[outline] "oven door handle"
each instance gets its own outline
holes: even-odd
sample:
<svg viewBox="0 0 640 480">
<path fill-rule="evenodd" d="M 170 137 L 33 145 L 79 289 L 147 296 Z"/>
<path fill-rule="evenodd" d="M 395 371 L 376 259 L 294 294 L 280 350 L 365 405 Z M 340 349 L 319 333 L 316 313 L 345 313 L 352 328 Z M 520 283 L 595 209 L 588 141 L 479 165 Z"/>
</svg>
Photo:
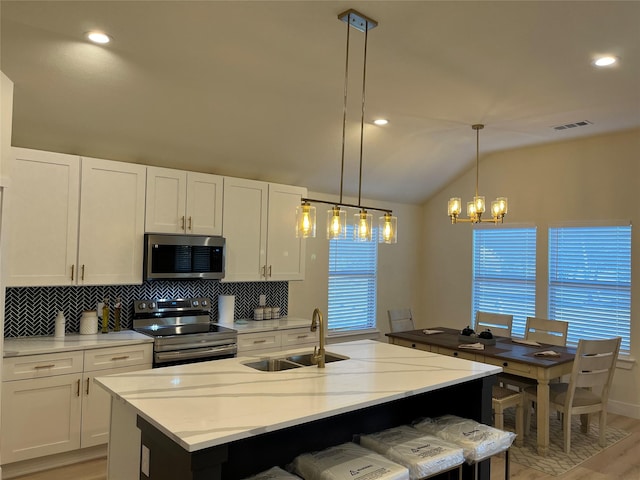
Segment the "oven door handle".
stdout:
<svg viewBox="0 0 640 480">
<path fill-rule="evenodd" d="M 234 344 L 217 347 L 182 350 L 166 352 L 160 352 L 155 354 L 156 360 L 158 362 L 172 361 L 186 359 L 190 359 L 202 357 L 205 358 L 226 355 L 235 355 L 237 352 L 237 345 Z"/>
</svg>

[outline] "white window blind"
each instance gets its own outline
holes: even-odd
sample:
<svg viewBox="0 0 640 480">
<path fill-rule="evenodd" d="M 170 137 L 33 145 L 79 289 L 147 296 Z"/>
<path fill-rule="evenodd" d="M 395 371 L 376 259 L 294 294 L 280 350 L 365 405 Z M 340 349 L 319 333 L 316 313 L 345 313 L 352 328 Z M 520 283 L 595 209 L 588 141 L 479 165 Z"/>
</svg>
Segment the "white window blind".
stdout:
<svg viewBox="0 0 640 480">
<path fill-rule="evenodd" d="M 473 232 L 473 275 L 471 325 L 475 320 L 476 311 L 513 315 L 512 335 L 523 337 L 527 316 L 535 316 L 536 274 L 536 227 L 525 228 L 476 228 Z"/>
<path fill-rule="evenodd" d="M 621 351 L 629 352 L 630 348 L 631 261 L 631 226 L 571 227 L 549 228 L 549 318 L 569 322 L 568 345 L 577 345 L 579 339 L 598 339 L 618 336 L 622 337 Z"/>
<path fill-rule="evenodd" d="M 350 224 L 347 229 L 347 239 L 335 240 L 330 240 L 329 251 L 328 308 L 328 327 L 329 333 L 333 333 L 372 329 L 376 327 L 377 250 L 378 242 L 357 242 L 352 239 L 353 233 L 353 228 Z"/>
</svg>

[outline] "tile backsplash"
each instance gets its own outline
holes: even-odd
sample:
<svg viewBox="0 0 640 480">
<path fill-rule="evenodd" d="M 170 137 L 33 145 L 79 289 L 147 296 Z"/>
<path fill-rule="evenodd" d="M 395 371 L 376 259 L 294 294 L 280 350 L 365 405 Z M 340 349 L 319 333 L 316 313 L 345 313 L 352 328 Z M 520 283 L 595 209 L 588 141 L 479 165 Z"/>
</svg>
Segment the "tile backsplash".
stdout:
<svg viewBox="0 0 640 480">
<path fill-rule="evenodd" d="M 52 335 L 54 331 L 56 312 L 63 310 L 66 320 L 66 333 L 79 332 L 79 320 L 83 310 L 96 308 L 97 303 L 108 297 L 112 306 L 115 298 L 120 297 L 122 302 L 121 321 L 123 329 L 130 329 L 132 325 L 133 302 L 137 299 L 207 297 L 211 299 L 211 321 L 216 321 L 218 317 L 218 295 L 235 295 L 234 319 L 251 318 L 262 294 L 266 295 L 267 306 L 279 306 L 281 310 L 280 316 L 287 316 L 288 298 L 288 282 L 249 282 L 227 283 L 211 280 L 196 280 L 194 281 L 162 281 L 146 282 L 140 285 L 80 286 L 58 287 L 12 287 L 6 289 L 4 337 Z M 111 308 L 110 329 L 114 328 L 113 308 Z"/>
</svg>

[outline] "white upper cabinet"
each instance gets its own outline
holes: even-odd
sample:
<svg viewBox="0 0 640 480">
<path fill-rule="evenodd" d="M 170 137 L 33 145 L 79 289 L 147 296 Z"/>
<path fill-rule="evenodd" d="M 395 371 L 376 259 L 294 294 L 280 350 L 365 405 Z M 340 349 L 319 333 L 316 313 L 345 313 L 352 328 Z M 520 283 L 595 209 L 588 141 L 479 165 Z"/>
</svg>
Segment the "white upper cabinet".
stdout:
<svg viewBox="0 0 640 480">
<path fill-rule="evenodd" d="M 145 189 L 146 167 L 141 165 L 82 157 L 81 197 L 80 206 L 80 236 L 78 256 L 79 274 L 78 285 L 133 284 L 142 282 Z"/>
<path fill-rule="evenodd" d="M 179 233 L 209 235 L 222 235 L 222 219 L 223 177 L 215 175 L 157 167 L 148 167 L 147 172 L 146 214 L 145 231 L 157 233 Z"/>
<path fill-rule="evenodd" d="M 146 170 L 145 166 L 34 150 L 15 148 L 11 174 L 11 188 L 7 189 L 7 286 L 44 286 L 118 284 L 142 283 L 142 262 L 144 223 L 144 199 Z"/>
<path fill-rule="evenodd" d="M 78 241 L 78 223 L 80 179 L 80 159 L 76 156 L 18 148 L 14 148 L 14 158 L 11 168 L 11 187 L 7 189 L 7 210 L 6 229 L 7 249 L 5 253 L 6 286 L 28 286 L 73 285 L 77 279 L 76 260 Z"/>
<path fill-rule="evenodd" d="M 267 242 L 267 279 L 276 281 L 293 280 L 304 280 L 305 268 L 305 250 L 306 242 L 296 236 L 296 222 L 295 217 L 296 207 L 301 204 L 301 199 L 307 195 L 307 188 L 276 184 L 269 184 Z"/>
<path fill-rule="evenodd" d="M 295 236 L 295 209 L 306 194 L 306 188 L 272 184 L 257 181 L 225 177 L 224 182 L 224 194 L 223 235 L 226 240 L 226 264 L 224 281 L 304 280 L 304 243 Z"/>
</svg>

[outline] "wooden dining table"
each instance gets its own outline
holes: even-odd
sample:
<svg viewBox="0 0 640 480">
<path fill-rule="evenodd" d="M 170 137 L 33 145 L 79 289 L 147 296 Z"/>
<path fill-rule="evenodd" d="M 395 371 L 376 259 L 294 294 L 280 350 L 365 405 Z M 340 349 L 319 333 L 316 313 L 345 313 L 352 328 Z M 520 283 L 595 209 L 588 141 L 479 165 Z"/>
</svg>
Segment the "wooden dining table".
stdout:
<svg viewBox="0 0 640 480">
<path fill-rule="evenodd" d="M 443 327 L 431 327 L 424 329 L 388 333 L 389 343 L 503 367 L 505 373 L 537 380 L 537 449 L 539 455 L 546 456 L 549 449 L 549 381 L 571 372 L 576 351 L 575 347 L 561 347 L 542 344 L 538 346 L 522 344 L 515 338 L 495 337 L 495 345 L 483 345 L 483 350 L 471 350 L 459 347 L 473 342 L 473 338 L 461 340 L 459 330 Z M 541 352 L 555 351 L 557 356 L 539 356 Z M 441 333 L 424 333 L 435 331 Z"/>
</svg>

